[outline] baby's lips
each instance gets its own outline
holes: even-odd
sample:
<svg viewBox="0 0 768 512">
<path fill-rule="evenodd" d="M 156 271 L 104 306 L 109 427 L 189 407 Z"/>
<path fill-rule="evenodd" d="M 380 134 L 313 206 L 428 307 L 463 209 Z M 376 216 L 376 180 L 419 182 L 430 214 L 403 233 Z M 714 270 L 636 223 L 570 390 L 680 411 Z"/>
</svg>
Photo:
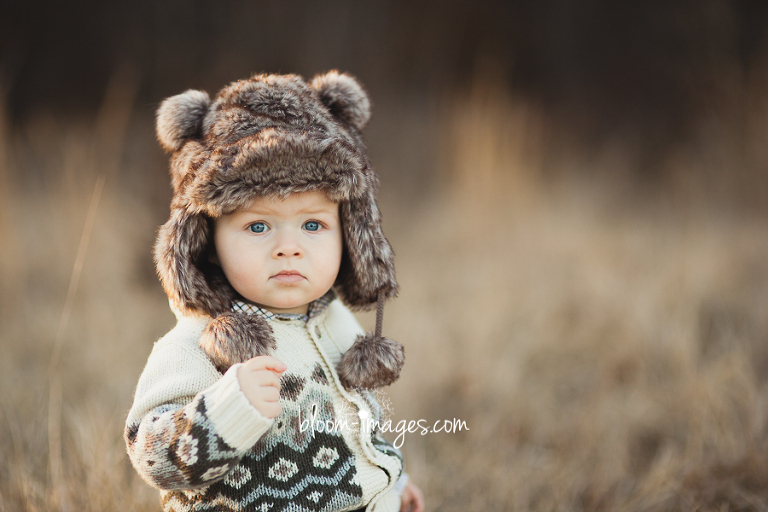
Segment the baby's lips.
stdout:
<svg viewBox="0 0 768 512">
<path fill-rule="evenodd" d="M 288 283 L 294 283 L 299 282 L 305 279 L 303 275 L 296 271 L 282 271 L 274 275 L 270 278 L 281 282 Z"/>
<path fill-rule="evenodd" d="M 275 275 L 297 275 L 301 276 L 302 275 L 299 271 L 295 270 L 283 270 L 279 272 Z"/>
</svg>

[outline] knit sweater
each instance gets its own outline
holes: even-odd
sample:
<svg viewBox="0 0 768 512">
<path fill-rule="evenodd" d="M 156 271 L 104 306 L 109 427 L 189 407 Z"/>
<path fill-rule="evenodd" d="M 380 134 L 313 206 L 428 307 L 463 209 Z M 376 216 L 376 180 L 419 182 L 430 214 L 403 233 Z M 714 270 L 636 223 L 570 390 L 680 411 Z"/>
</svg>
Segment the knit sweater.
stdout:
<svg viewBox="0 0 768 512">
<path fill-rule="evenodd" d="M 354 317 L 337 299 L 308 321 L 273 318 L 268 320 L 278 346 L 272 354 L 288 366 L 281 378 L 280 402 L 283 412 L 273 420 L 263 416 L 250 404 L 240 389 L 236 375 L 239 364 L 220 374 L 197 343 L 211 317 L 179 315 L 177 326 L 155 344 L 138 384 L 133 405 L 126 420 L 125 437 L 130 458 L 137 471 L 148 483 L 160 489 L 163 510 L 179 512 L 207 510 L 228 511 L 260 510 L 281 511 L 331 511 L 364 508 L 380 512 L 399 511 L 399 494 L 392 488 L 403 470 L 400 454 L 366 419 L 378 419 L 379 407 L 370 393 L 349 392 L 342 387 L 335 372 L 336 363 L 362 330 Z"/>
</svg>

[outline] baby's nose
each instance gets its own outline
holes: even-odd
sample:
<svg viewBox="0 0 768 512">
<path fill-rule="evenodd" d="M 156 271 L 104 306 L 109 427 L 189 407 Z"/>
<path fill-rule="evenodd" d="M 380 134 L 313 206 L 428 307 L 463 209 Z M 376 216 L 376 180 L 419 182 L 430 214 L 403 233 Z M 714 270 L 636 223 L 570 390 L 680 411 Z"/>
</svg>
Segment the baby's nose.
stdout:
<svg viewBox="0 0 768 512">
<path fill-rule="evenodd" d="M 295 237 L 287 235 L 281 235 L 278 240 L 273 251 L 273 256 L 278 258 L 287 257 L 300 257 L 302 254 L 302 249 Z"/>
<path fill-rule="evenodd" d="M 284 251 L 280 250 L 282 251 L 277 251 L 276 254 L 277 257 L 294 256 L 298 257 L 301 253 L 297 250 L 286 250 Z"/>
</svg>

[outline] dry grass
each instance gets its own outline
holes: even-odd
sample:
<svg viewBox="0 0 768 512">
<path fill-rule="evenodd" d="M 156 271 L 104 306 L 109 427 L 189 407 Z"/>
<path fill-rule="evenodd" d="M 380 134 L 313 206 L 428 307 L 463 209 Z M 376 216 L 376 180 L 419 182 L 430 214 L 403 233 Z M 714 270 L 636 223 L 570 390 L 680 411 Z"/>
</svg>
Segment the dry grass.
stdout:
<svg viewBox="0 0 768 512">
<path fill-rule="evenodd" d="M 680 209 L 638 204 L 619 209 L 612 193 L 575 179 L 542 185 L 543 120 L 536 110 L 497 91 L 480 91 L 448 115 L 447 141 L 459 140 L 445 158 L 455 173 L 438 196 L 416 207 L 398 204 L 385 185 L 382 204 L 388 232 L 398 254 L 401 297 L 386 307 L 386 334 L 407 344 L 408 360 L 402 379 L 388 391 L 394 404 L 393 419 L 464 420 L 470 430 L 454 434 L 406 435 L 404 448 L 411 474 L 426 492 L 429 511 L 765 510 L 768 505 L 768 401 L 768 223 L 758 218 L 716 215 L 701 206 Z M 124 181 L 152 160 L 119 160 L 125 140 L 131 88 L 109 91 L 99 122 L 64 122 L 40 116 L 16 130 L 0 127 L 0 394 L 0 511 L 56 511 L 159 510 L 157 494 L 137 478 L 123 452 L 122 425 L 136 381 L 153 341 L 173 323 L 160 288 L 147 271 L 151 236 L 160 222 L 151 192 Z M 79 249 L 93 204 L 96 214 L 85 252 Z M 524 136 L 525 144 L 507 145 L 504 140 Z M 80 262 L 83 268 L 73 287 L 72 277 Z"/>
<path fill-rule="evenodd" d="M 409 435 L 406 446 L 413 473 L 422 477 L 437 510 L 693 510 L 740 510 L 749 503 L 762 510 L 768 504 L 766 454 L 766 329 L 768 228 L 764 225 L 690 225 L 665 218 L 589 217 L 588 206 L 552 206 L 523 218 L 498 214 L 498 209 L 450 214 L 439 208 L 424 215 L 408 238 L 409 257 L 401 256 L 400 273 L 405 297 L 387 310 L 392 335 L 408 341 L 409 361 L 403 378 L 393 391 L 397 414 L 407 418 L 463 418 L 471 432 L 457 434 Z"/>
</svg>

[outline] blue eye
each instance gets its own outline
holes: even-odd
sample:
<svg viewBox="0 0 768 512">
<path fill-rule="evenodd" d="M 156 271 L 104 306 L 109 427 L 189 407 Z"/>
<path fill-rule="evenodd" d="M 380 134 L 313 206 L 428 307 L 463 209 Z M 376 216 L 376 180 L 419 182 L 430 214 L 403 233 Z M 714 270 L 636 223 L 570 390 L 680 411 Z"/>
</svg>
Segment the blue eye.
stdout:
<svg viewBox="0 0 768 512">
<path fill-rule="evenodd" d="M 311 232 L 317 231 L 321 228 L 320 224 L 316 221 L 307 221 L 304 225 L 304 229 Z"/>
<path fill-rule="evenodd" d="M 249 225 L 248 227 L 251 232 L 259 234 L 266 232 L 269 229 L 267 225 L 263 222 L 256 222 L 254 223 Z"/>
</svg>

